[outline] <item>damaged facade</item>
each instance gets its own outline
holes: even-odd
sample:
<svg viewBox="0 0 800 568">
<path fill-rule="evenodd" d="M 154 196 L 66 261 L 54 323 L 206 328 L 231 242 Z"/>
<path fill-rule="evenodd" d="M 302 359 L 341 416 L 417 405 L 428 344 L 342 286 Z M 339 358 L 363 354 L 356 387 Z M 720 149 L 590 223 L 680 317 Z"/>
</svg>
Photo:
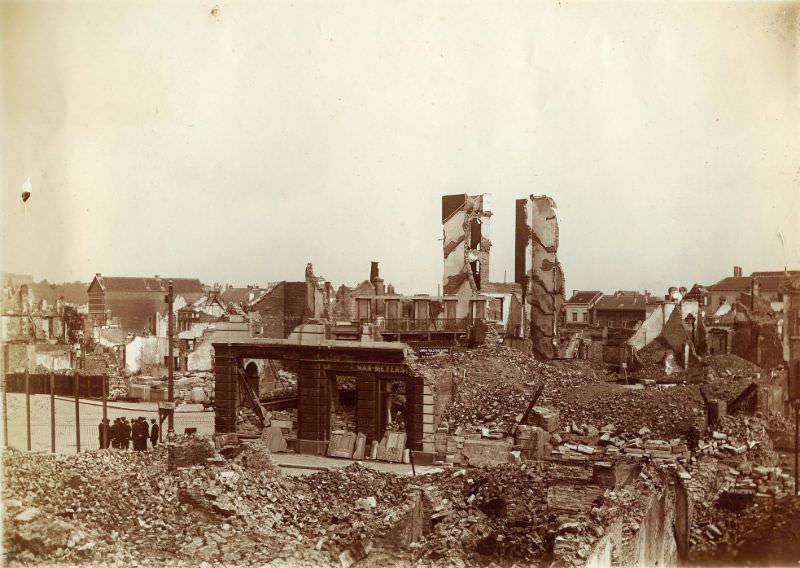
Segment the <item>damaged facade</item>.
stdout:
<svg viewBox="0 0 800 568">
<path fill-rule="evenodd" d="M 38 300 L 29 284 L 13 285 L 14 279 L 9 279 L 3 290 L 0 300 L 0 340 L 2 340 L 2 364 L 0 368 L 5 372 L 34 371 L 38 368 L 52 370 L 63 370 L 71 368 L 80 356 L 80 339 L 83 327 L 83 318 L 75 307 L 67 304 L 60 298 L 53 306 L 45 300 Z"/>
<path fill-rule="evenodd" d="M 489 276 L 491 244 L 489 236 L 489 224 L 492 214 L 490 194 L 473 195 L 457 194 L 442 196 L 443 256 L 442 295 L 419 294 L 410 296 L 398 293 L 390 283 L 387 287 L 379 274 L 377 261 L 372 263 L 370 278 L 352 289 L 343 287 L 338 291 L 333 313 L 337 322 L 343 319 L 375 325 L 384 340 L 406 342 L 416 346 L 444 346 L 464 343 L 471 332 L 491 325 L 501 336 L 511 339 L 524 337 L 523 290 L 518 283 L 491 283 Z"/>
<path fill-rule="evenodd" d="M 516 225 L 515 280 L 524 288 L 524 300 L 525 326 L 529 331 L 533 351 L 539 358 L 550 359 L 557 357 L 560 345 L 559 338 L 559 327 L 564 299 L 564 275 L 557 256 L 559 241 L 559 233 L 555 202 L 551 197 L 531 195 L 528 199 L 516 200 Z"/>
</svg>

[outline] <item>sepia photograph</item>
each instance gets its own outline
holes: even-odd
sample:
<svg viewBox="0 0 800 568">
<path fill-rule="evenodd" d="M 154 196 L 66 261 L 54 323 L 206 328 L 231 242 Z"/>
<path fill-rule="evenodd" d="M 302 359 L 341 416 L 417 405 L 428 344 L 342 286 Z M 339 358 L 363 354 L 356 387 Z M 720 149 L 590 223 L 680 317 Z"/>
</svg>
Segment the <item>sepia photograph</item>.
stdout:
<svg viewBox="0 0 800 568">
<path fill-rule="evenodd" d="M 1 381 L 0 567 L 544 568 L 800 566 L 800 0 L 0 0 L 0 367 Z"/>
</svg>

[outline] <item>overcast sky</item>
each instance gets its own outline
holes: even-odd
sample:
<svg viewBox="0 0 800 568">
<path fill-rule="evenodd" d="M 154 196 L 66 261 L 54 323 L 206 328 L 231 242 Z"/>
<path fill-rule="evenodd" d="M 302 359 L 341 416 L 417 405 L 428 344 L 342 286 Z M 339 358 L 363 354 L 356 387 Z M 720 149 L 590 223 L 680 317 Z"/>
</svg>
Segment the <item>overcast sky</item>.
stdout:
<svg viewBox="0 0 800 568">
<path fill-rule="evenodd" d="M 353 284 L 368 277 L 370 260 L 380 260 L 382 276 L 404 292 L 435 293 L 442 273 L 440 196 L 453 193 L 493 193 L 491 279 L 513 279 L 514 201 L 531 194 L 550 194 L 559 206 L 561 259 L 569 289 L 646 289 L 663 292 L 667 286 L 717 282 L 739 264 L 749 271 L 800 267 L 800 13 L 799 3 L 513 2 L 365 2 L 3 2 L 0 69 L 2 76 L 2 269 L 54 280 L 90 280 L 93 275 L 168 275 L 239 284 L 302 279 L 306 261 L 332 282 Z M 27 177 L 34 187 L 26 212 L 19 197 Z"/>
</svg>

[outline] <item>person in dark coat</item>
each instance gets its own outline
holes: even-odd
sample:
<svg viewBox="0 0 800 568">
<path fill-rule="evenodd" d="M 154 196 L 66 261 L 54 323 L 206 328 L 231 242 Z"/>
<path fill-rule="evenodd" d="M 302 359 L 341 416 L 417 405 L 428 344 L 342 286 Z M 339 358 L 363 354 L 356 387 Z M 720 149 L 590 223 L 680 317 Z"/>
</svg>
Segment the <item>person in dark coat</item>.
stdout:
<svg viewBox="0 0 800 568">
<path fill-rule="evenodd" d="M 121 448 L 121 439 L 122 435 L 121 430 L 121 423 L 120 418 L 115 418 L 113 423 L 110 428 L 111 440 L 111 444 L 112 448 L 119 449 Z"/>
<path fill-rule="evenodd" d="M 132 429 L 130 424 L 124 416 L 122 419 L 121 438 L 121 449 L 127 450 L 130 449 L 130 444 L 132 433 Z"/>
<path fill-rule="evenodd" d="M 156 421 L 156 419 L 151 419 L 150 431 L 149 435 L 152 447 L 154 448 L 158 445 L 159 439 L 159 430 L 160 432 L 159 426 Z"/>
<path fill-rule="evenodd" d="M 133 432 L 134 450 L 141 451 L 147 450 L 147 441 L 149 433 L 148 423 L 144 417 L 138 417 L 133 426 Z"/>
<path fill-rule="evenodd" d="M 133 447 L 133 451 L 139 451 L 141 445 L 140 438 L 141 434 L 140 419 L 136 418 L 131 421 L 131 428 Z"/>
<path fill-rule="evenodd" d="M 109 421 L 107 418 L 100 421 L 99 426 L 99 449 L 107 449 L 109 445 L 110 439 L 111 434 L 109 426 Z"/>
</svg>

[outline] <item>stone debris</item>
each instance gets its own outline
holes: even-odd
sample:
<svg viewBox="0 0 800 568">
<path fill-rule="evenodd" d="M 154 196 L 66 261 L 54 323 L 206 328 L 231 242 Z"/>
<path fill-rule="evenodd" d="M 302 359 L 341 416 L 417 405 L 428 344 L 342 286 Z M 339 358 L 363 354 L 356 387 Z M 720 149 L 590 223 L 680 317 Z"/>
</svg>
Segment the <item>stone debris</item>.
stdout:
<svg viewBox="0 0 800 568">
<path fill-rule="evenodd" d="M 517 423 L 526 409 L 537 386 L 543 383 L 545 387 L 542 399 L 557 400 L 563 392 L 575 387 L 602 380 L 590 367 L 580 369 L 562 368 L 538 361 L 531 356 L 501 344 L 490 343 L 470 350 L 456 350 L 452 354 L 415 360 L 415 365 L 441 376 L 443 370 L 453 371 L 455 384 L 452 399 L 444 410 L 442 419 L 448 426 L 448 434 L 481 433 L 488 429 L 488 434 L 504 437 Z"/>
<path fill-rule="evenodd" d="M 312 565 L 338 565 L 340 553 L 362 542 L 374 541 L 396 526 L 414 495 L 413 478 L 381 473 L 358 465 L 299 478 L 282 477 L 271 464 L 268 451 L 259 441 L 249 442 L 232 459 L 218 458 L 168 471 L 166 447 L 148 452 L 103 451 L 68 456 L 10 451 L 4 453 L 6 480 L 3 497 L 6 504 L 4 548 L 22 562 L 81 564 L 113 563 L 156 566 L 204 562 L 243 565 L 261 565 L 281 558 Z M 199 462 L 198 442 L 188 439 L 176 439 L 175 455 L 192 455 Z M 78 489 L 71 488 L 68 481 L 77 474 L 83 481 Z M 207 438 L 204 447 L 215 447 Z"/>
</svg>

